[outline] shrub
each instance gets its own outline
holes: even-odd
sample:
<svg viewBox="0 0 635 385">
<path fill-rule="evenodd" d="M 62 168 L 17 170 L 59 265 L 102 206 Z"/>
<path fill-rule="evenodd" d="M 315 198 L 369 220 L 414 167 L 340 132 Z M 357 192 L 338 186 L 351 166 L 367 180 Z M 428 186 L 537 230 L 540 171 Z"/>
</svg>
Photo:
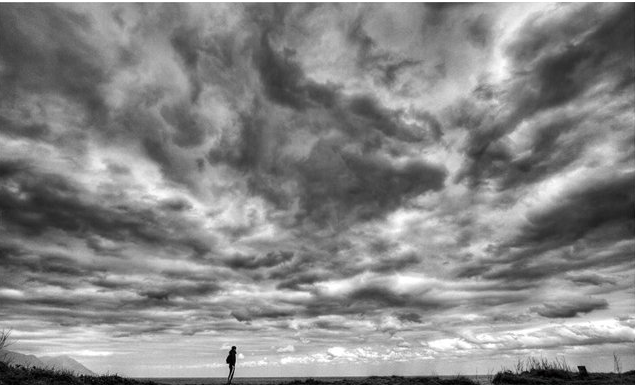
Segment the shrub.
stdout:
<svg viewBox="0 0 635 385">
<path fill-rule="evenodd" d="M 4 349 L 5 347 L 9 346 L 8 340 L 12 330 L 6 331 L 3 329 L 0 333 L 0 350 Z"/>
</svg>

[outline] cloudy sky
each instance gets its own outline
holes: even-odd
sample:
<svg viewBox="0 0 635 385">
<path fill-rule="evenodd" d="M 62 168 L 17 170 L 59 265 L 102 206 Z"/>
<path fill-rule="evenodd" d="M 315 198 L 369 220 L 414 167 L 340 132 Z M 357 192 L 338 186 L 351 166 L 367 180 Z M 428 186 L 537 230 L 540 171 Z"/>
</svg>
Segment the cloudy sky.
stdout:
<svg viewBox="0 0 635 385">
<path fill-rule="evenodd" d="M 634 4 L 498 4 L 295 4 L 89 4 L 0 4 L 0 328 L 12 329 L 13 350 L 36 355 L 69 354 L 93 370 L 135 376 L 224 376 L 228 347 L 236 344 L 240 353 L 237 376 L 487 373 L 527 356 L 561 357 L 594 370 L 613 371 L 613 351 L 620 355 L 625 369 L 635 368 L 635 219 Z"/>
</svg>

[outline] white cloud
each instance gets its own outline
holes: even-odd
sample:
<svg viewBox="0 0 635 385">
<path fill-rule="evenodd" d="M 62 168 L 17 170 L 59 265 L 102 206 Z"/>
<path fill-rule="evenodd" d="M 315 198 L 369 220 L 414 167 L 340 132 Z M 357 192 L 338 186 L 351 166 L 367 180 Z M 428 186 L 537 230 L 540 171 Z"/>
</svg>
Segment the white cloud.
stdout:
<svg viewBox="0 0 635 385">
<path fill-rule="evenodd" d="M 286 346 L 277 348 L 276 351 L 279 352 L 293 352 L 295 351 L 295 347 L 292 345 L 288 345 Z"/>
<path fill-rule="evenodd" d="M 107 351 L 85 350 L 75 350 L 73 351 L 57 351 L 53 354 L 51 353 L 43 355 L 63 355 L 83 357 L 104 357 L 111 356 L 115 354 L 127 354 L 121 352 L 111 351 Z"/>
<path fill-rule="evenodd" d="M 540 326 L 524 329 L 474 333 L 469 331 L 463 332 L 461 337 L 448 338 L 422 342 L 423 345 L 440 353 L 456 352 L 461 353 L 468 351 L 474 352 L 484 350 L 494 354 L 506 351 L 534 349 L 558 349 L 570 346 L 576 346 L 595 345 L 601 343 L 624 343 L 635 340 L 635 330 L 614 319 Z"/>
</svg>

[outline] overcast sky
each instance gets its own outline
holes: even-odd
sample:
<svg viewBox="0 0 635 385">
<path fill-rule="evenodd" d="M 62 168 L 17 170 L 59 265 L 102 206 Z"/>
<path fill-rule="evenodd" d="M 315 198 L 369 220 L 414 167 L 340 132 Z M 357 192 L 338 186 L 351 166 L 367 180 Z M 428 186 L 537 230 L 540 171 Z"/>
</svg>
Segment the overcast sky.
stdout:
<svg viewBox="0 0 635 385">
<path fill-rule="evenodd" d="M 613 371 L 613 351 L 620 355 L 625 369 L 635 369 L 635 177 L 634 4 L 505 4 L 279 4 L 38 4 L 0 4 L 0 328 L 12 329 L 13 350 L 36 355 L 68 354 L 93 370 L 133 376 L 226 376 L 225 356 L 231 345 L 239 346 L 237 376 L 487 373 L 528 355 L 564 358 L 593 370 Z"/>
</svg>

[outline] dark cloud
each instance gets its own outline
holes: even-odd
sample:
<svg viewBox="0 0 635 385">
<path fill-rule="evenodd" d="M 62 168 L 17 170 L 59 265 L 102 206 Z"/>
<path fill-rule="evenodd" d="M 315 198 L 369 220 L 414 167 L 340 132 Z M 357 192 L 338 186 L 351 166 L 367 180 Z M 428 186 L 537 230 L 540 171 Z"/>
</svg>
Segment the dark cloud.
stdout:
<svg viewBox="0 0 635 385">
<path fill-rule="evenodd" d="M 251 116 L 243 115 L 241 117 L 240 135 L 238 140 L 232 144 L 227 136 L 221 136 L 219 146 L 211 149 L 207 157 L 208 161 L 214 165 L 223 162 L 243 172 L 247 172 L 256 168 L 262 158 L 262 148 L 264 144 L 263 131 L 266 122 L 263 118 L 259 116 L 259 106 L 256 106 Z"/>
<path fill-rule="evenodd" d="M 16 123 L 10 120 L 0 116 L 0 132 L 5 134 L 9 136 L 30 138 L 34 139 L 46 137 L 50 132 L 50 128 L 47 124 L 41 123 L 34 123 L 28 124 Z"/>
<path fill-rule="evenodd" d="M 485 47 L 489 45 L 492 35 L 491 26 L 492 22 L 485 13 L 480 13 L 476 18 L 467 21 L 466 30 L 466 34 L 468 39 L 474 44 L 480 47 Z"/>
<path fill-rule="evenodd" d="M 365 73 L 372 73 L 377 79 L 379 84 L 390 87 L 394 86 L 400 73 L 404 72 L 410 68 L 416 68 L 423 64 L 425 61 L 397 55 L 390 52 L 389 47 L 385 48 L 380 46 L 368 33 L 365 29 L 366 17 L 364 12 L 361 12 L 345 31 L 346 39 L 356 51 L 356 66 Z"/>
<path fill-rule="evenodd" d="M 125 275 L 116 274 L 120 265 L 126 262 L 121 260 L 109 265 L 107 259 L 97 263 L 63 254 L 44 254 L 12 247 L 0 247 L 0 257 L 2 261 L 0 272 L 5 286 L 25 293 L 19 298 L 3 298 L 3 308 L 0 313 L 11 314 L 25 314 L 31 317 L 45 317 L 48 321 L 61 324 L 92 325 L 113 324 L 124 329 L 133 324 L 143 325 L 148 318 L 155 318 L 156 323 L 161 323 L 172 316 L 155 317 L 138 313 L 150 308 L 167 308 L 189 310 L 196 310 L 199 299 L 216 293 L 221 289 L 213 275 L 206 276 L 204 281 L 196 282 L 181 279 L 166 281 L 159 277 L 148 278 L 143 282 L 131 280 Z M 45 291 L 36 290 L 42 286 L 53 288 Z M 177 323 L 173 323 L 173 328 L 181 327 Z M 28 310 L 16 310 L 28 306 Z M 146 277 L 150 277 L 146 271 Z"/>
<path fill-rule="evenodd" d="M 167 150 L 168 145 L 165 141 L 159 138 L 148 137 L 143 140 L 142 144 L 145 151 L 148 157 L 160 165 L 163 172 L 167 175 L 175 175 L 174 170 L 175 166 L 169 151 Z"/>
<path fill-rule="evenodd" d="M 305 249 L 297 252 L 292 260 L 284 264 L 277 266 L 269 271 L 268 278 L 278 282 L 278 288 L 310 291 L 315 289 L 313 284 L 333 279 L 348 278 L 367 271 L 373 265 L 366 261 L 362 261 L 358 258 L 343 258 L 344 254 L 350 251 L 351 246 L 342 241 L 334 242 L 330 239 L 324 239 L 305 243 L 316 243 L 315 250 L 309 251 Z"/>
<path fill-rule="evenodd" d="M 434 115 L 427 111 L 418 111 L 416 115 L 419 119 L 423 120 L 427 125 L 431 136 L 435 141 L 439 141 L 443 135 L 443 127 L 439 121 Z"/>
<path fill-rule="evenodd" d="M 385 52 L 376 52 L 377 43 L 368 34 L 364 29 L 364 15 L 362 14 L 353 21 L 348 29 L 346 36 L 350 43 L 357 47 L 357 64 L 361 69 L 366 69 L 371 65 L 383 59 L 387 59 L 389 55 Z"/>
<path fill-rule="evenodd" d="M 449 308 L 456 306 L 457 304 L 448 302 L 430 295 L 426 292 L 416 293 L 399 293 L 388 287 L 381 285 L 366 285 L 353 290 L 341 299 L 341 303 L 349 307 L 349 311 L 359 313 L 369 311 L 378 308 L 412 308 L 427 312 Z"/>
<path fill-rule="evenodd" d="M 250 315 L 243 311 L 237 310 L 236 311 L 232 311 L 230 315 L 240 322 L 250 322 L 252 319 Z"/>
<path fill-rule="evenodd" d="M 41 285 L 46 285 L 68 289 L 72 289 L 80 283 L 83 279 L 104 270 L 102 267 L 89 265 L 85 262 L 81 262 L 71 256 L 59 253 L 35 253 L 27 249 L 13 246 L 0 246 L 0 259 L 2 263 L 0 274 L 6 287 L 12 287 L 16 289 Z"/>
<path fill-rule="evenodd" d="M 277 3 L 268 5 L 262 4 L 249 4 L 245 6 L 245 11 L 250 20 L 251 20 L 258 24 L 259 28 L 266 33 L 280 33 L 283 28 L 291 22 L 289 19 L 290 11 L 297 6 L 294 4 Z M 308 13 L 311 9 L 317 5 L 296 5 L 302 7 L 306 7 Z"/>
<path fill-rule="evenodd" d="M 423 33 L 426 34 L 430 28 L 439 27 L 437 26 L 443 25 L 452 11 L 458 8 L 465 8 L 471 6 L 467 4 L 455 3 L 428 3 L 423 5 L 425 12 L 424 17 L 422 21 L 422 25 Z"/>
<path fill-rule="evenodd" d="M 126 241 L 130 240 L 153 244 L 169 244 L 180 245 L 196 252 L 204 252 L 210 248 L 186 234 L 167 235 L 165 218 L 150 209 L 132 207 L 124 205 L 113 206 L 96 202 L 91 199 L 85 190 L 59 175 L 42 173 L 29 169 L 22 168 L 18 171 L 17 166 L 12 166 L 12 172 L 7 177 L 18 189 L 9 188 L 5 185 L 0 186 L 0 209 L 2 210 L 4 223 L 14 229 L 30 236 L 39 236 L 48 231 L 56 229 L 90 239 L 94 248 L 103 249 L 92 237 L 97 234 L 104 240 Z"/>
<path fill-rule="evenodd" d="M 84 269 L 73 259 L 63 255 L 51 254 L 46 254 L 41 256 L 38 268 L 39 272 L 45 272 L 53 274 L 59 274 L 59 275 L 75 277 L 85 275 L 88 271 Z"/>
<path fill-rule="evenodd" d="M 65 179 L 55 175 L 39 175 L 28 172 L 22 172 L 18 175 L 9 175 L 12 179 L 20 184 L 20 192 L 26 195 L 27 199 L 20 199 L 19 192 L 4 187 L 0 190 L 1 200 L 0 207 L 2 207 L 5 221 L 21 227 L 25 231 L 32 234 L 38 234 L 50 227 L 57 227 L 69 230 L 80 230 L 79 218 L 72 214 L 85 211 L 83 206 L 78 200 L 79 190 Z"/>
<path fill-rule="evenodd" d="M 146 155 L 159 166 L 163 175 L 170 180 L 188 187 L 195 185 L 194 179 L 196 178 L 194 170 L 196 166 L 196 160 L 188 157 L 188 154 L 181 152 L 178 146 L 173 145 L 173 141 L 168 139 L 166 133 L 161 129 L 156 132 L 151 132 L 141 140 L 141 147 Z"/>
<path fill-rule="evenodd" d="M 283 164 L 278 160 L 266 160 L 265 147 L 269 145 L 262 127 L 267 124 L 265 119 L 257 117 L 243 119 L 240 140 L 233 146 L 221 145 L 211 150 L 207 158 L 213 164 L 224 162 L 244 172 L 251 171 L 248 175 L 249 185 L 254 192 L 265 197 L 279 208 L 286 208 L 291 200 L 279 186 L 284 182 L 290 180 L 299 184 L 302 209 L 297 219 L 309 218 L 319 224 L 341 220 L 333 216 L 335 211 L 343 214 L 342 220 L 349 215 L 358 219 L 368 219 L 382 215 L 407 199 L 426 192 L 442 189 L 447 172 L 443 167 L 418 160 L 412 160 L 396 165 L 387 157 L 372 153 L 364 154 L 350 153 L 342 150 L 340 145 L 321 140 L 314 145 L 306 160 Z M 343 128 L 344 132 L 361 132 L 362 127 L 373 127 L 384 134 L 411 141 L 413 129 L 400 125 L 396 114 L 379 106 L 373 99 L 356 97 L 346 108 L 350 109 Z M 430 126 L 431 136 L 438 137 L 440 128 L 433 116 L 424 113 L 423 119 Z M 372 134 L 365 134 L 372 138 Z"/>
<path fill-rule="evenodd" d="M 250 270 L 271 267 L 279 265 L 289 261 L 293 258 L 294 254 L 293 252 L 285 251 L 269 252 L 262 256 L 237 255 L 226 261 L 227 266 L 238 269 L 246 269 Z"/>
<path fill-rule="evenodd" d="M 522 284 L 518 288 L 522 288 L 524 283 L 530 287 L 536 287 L 543 284 L 547 278 L 562 276 L 568 272 L 582 272 L 588 269 L 620 266 L 627 269 L 632 263 L 632 254 L 635 250 L 632 246 L 624 245 L 608 250 L 603 250 L 614 241 L 593 245 L 587 244 L 584 249 L 575 244 L 558 247 L 552 244 L 548 244 L 543 247 L 532 247 L 522 248 L 516 252 L 511 252 L 507 250 L 495 258 L 481 261 L 476 265 L 467 265 L 459 268 L 458 277 L 473 277 L 480 276 L 484 278 L 497 281 L 501 288 L 511 289 L 510 285 Z M 546 254 L 549 258 L 540 257 Z"/>
<path fill-rule="evenodd" d="M 609 277 L 591 273 L 586 274 L 570 275 L 567 277 L 570 281 L 575 283 L 579 285 L 591 285 L 596 286 L 609 285 L 613 285 L 617 282 L 615 280 Z"/>
<path fill-rule="evenodd" d="M 192 111 L 193 107 L 185 103 L 169 106 L 164 106 L 161 110 L 161 115 L 176 131 L 173 137 L 174 144 L 183 147 L 190 147 L 200 145 L 206 137 L 207 132 L 206 123 Z"/>
<path fill-rule="evenodd" d="M 128 325 L 143 328 L 145 322 L 138 322 L 142 320 L 152 322 L 156 325 L 171 322 L 173 327 L 178 327 L 178 320 L 171 316 L 165 317 L 154 315 L 142 316 L 143 310 L 158 307 L 165 308 L 174 306 L 165 301 L 149 300 L 149 298 L 119 301 L 96 296 L 76 294 L 67 295 L 73 291 L 63 291 L 56 293 L 30 295 L 20 300 L 12 299 L 3 299 L 5 307 L 1 311 L 3 315 L 20 314 L 32 317 L 41 317 L 54 324 L 76 324 L 97 326 L 102 325 L 118 325 L 126 330 Z M 25 307 L 29 308 L 21 311 L 15 311 Z"/>
<path fill-rule="evenodd" d="M 272 106 L 256 99 L 252 111 L 241 114 L 238 138 L 234 132 L 223 132 L 218 146 L 212 147 L 207 156 L 212 165 L 227 164 L 246 174 L 249 188 L 254 193 L 264 197 L 279 209 L 288 209 L 293 200 L 290 192 L 280 187 L 286 183 L 295 183 L 301 196 L 301 210 L 297 216 L 298 221 L 307 218 L 321 226 L 329 222 L 336 223 L 349 217 L 363 220 L 378 216 L 394 208 L 403 200 L 424 192 L 441 188 L 446 171 L 439 166 L 412 160 L 403 165 L 395 166 L 389 160 L 381 158 L 379 149 L 387 139 L 408 142 L 417 142 L 429 137 L 436 141 L 441 137 L 441 125 L 434 115 L 424 110 L 417 114 L 418 124 L 405 124 L 403 111 L 386 108 L 370 94 L 349 96 L 342 94 L 337 86 L 317 83 L 309 79 L 295 58 L 295 52 L 287 47 L 277 52 L 273 47 L 273 33 L 261 33 L 259 46 L 254 49 L 253 60 L 259 75 L 265 98 L 275 104 L 290 108 L 291 119 L 301 122 L 313 116 L 341 132 L 343 141 L 350 143 L 361 141 L 367 154 L 354 154 L 342 150 L 343 145 L 328 144 L 319 139 L 306 160 L 282 158 L 279 153 L 288 140 L 288 127 L 272 127 L 270 112 Z M 169 163 L 162 144 L 155 144 L 151 153 L 162 164 Z M 394 183 L 385 191 L 379 191 L 375 188 L 383 179 Z M 339 219 L 335 214 L 338 210 L 343 214 Z M 317 131 L 318 138 L 324 133 Z"/>
<path fill-rule="evenodd" d="M 356 195 L 354 199 L 363 201 L 367 194 L 375 195 L 377 201 L 381 204 L 391 204 L 388 202 L 421 194 L 427 191 L 434 191 L 442 188 L 446 173 L 443 168 L 420 161 L 410 161 L 402 165 L 394 165 L 387 159 L 378 157 L 374 158 L 360 156 L 353 154 L 341 154 L 347 166 L 357 177 L 360 184 L 359 188 L 349 192 Z M 381 187 L 376 185 L 379 181 L 385 182 Z"/>
<path fill-rule="evenodd" d="M 116 175 L 130 175 L 130 168 L 124 165 L 118 164 L 113 164 L 108 164 L 108 171 L 113 174 Z"/>
<path fill-rule="evenodd" d="M 171 45 L 183 62 L 188 77 L 190 89 L 189 101 L 193 103 L 197 102 L 202 91 L 205 82 L 201 71 L 206 67 L 199 68 L 199 61 L 209 55 L 218 59 L 225 66 L 233 64 L 232 55 L 231 40 L 219 38 L 211 39 L 206 39 L 201 36 L 204 33 L 198 27 L 181 25 L 176 27 L 171 36 L 170 41 Z M 181 136 L 186 135 L 186 138 L 176 136 L 175 140 L 179 145 L 179 142 L 184 142 L 190 145 L 199 144 L 201 143 L 194 141 L 194 135 L 181 134 Z M 192 122 L 191 118 L 185 117 L 181 115 L 179 119 L 181 124 L 186 124 Z M 181 130 L 193 131 L 196 128 L 188 128 L 181 126 Z M 206 44 L 206 40 L 211 41 Z M 200 135 L 201 128 L 198 129 Z"/>
<path fill-rule="evenodd" d="M 330 107 L 334 105 L 337 94 L 334 86 L 322 85 L 307 79 L 301 67 L 293 58 L 294 52 L 286 48 L 282 53 L 275 52 L 271 46 L 268 34 L 264 33 L 261 38 L 260 45 L 254 56 L 254 60 L 258 69 L 265 93 L 272 101 L 295 109 L 302 110 L 308 107 Z"/>
<path fill-rule="evenodd" d="M 19 91 L 50 93 L 60 92 L 82 105 L 95 117 L 104 113 L 106 107 L 99 88 L 107 79 L 107 74 L 100 59 L 100 53 L 83 39 L 81 31 L 91 28 L 91 21 L 85 16 L 70 10 L 48 5 L 33 6 L 4 4 L 0 10 L 0 57 L 3 61 L 3 69 L 0 81 L 6 96 Z"/>
<path fill-rule="evenodd" d="M 592 78 L 580 84 L 587 84 L 599 75 L 609 74 L 609 70 L 614 69 L 618 66 L 629 66 L 629 63 L 618 63 L 615 59 L 628 57 L 628 53 L 633 51 L 633 21 L 633 4 L 623 4 L 612 6 L 588 4 L 579 7 L 564 19 L 560 20 L 536 16 L 529 19 L 517 35 L 516 40 L 508 47 L 508 53 L 518 64 L 529 63 L 535 68 L 539 68 L 538 75 L 546 76 L 555 75 L 561 69 L 566 76 L 559 82 L 565 82 L 571 87 L 576 73 L 570 70 L 580 65 Z M 593 60 L 587 61 L 586 55 L 593 55 Z M 531 62 L 538 57 L 536 63 Z M 542 83 L 546 87 L 550 85 Z M 551 85 L 555 89 L 556 84 Z"/>
<path fill-rule="evenodd" d="M 385 273 L 398 271 L 402 271 L 408 268 L 420 263 L 421 259 L 419 256 L 413 253 L 407 253 L 400 256 L 396 256 L 391 258 L 379 258 L 373 261 L 371 266 L 369 270 L 380 273 Z"/>
<path fill-rule="evenodd" d="M 146 334 L 155 334 L 170 331 L 186 330 L 196 329 L 191 322 L 198 317 L 205 318 L 205 325 L 198 326 L 207 330 L 227 330 L 233 327 L 220 321 L 227 316 L 221 312 L 201 312 L 190 303 L 178 305 L 174 302 L 162 297 L 160 291 L 150 295 L 156 298 L 140 297 L 130 300 L 109 300 L 101 296 L 90 296 L 74 295 L 70 298 L 57 298 L 52 295 L 37 296 L 24 298 L 20 301 L 9 299 L 3 299 L 3 307 L 0 311 L 4 319 L 15 322 L 20 320 L 15 314 L 36 318 L 40 317 L 44 318 L 49 326 L 54 328 L 72 326 L 87 326 L 93 328 L 105 328 L 110 331 L 110 335 L 118 338 Z M 185 322 L 182 317 L 166 314 L 166 312 L 187 310 L 194 316 Z M 155 310 L 148 313 L 148 309 Z M 162 314 L 156 313 L 160 309 Z"/>
<path fill-rule="evenodd" d="M 594 111 L 577 112 L 576 116 L 556 116 L 556 120 L 545 124 L 536 137 L 532 149 L 532 153 L 516 159 L 505 142 L 500 138 L 517 128 L 520 123 L 542 112 L 571 103 L 593 87 L 604 83 L 608 93 L 614 92 L 617 97 L 623 88 L 622 74 L 635 71 L 631 60 L 634 54 L 633 4 L 614 6 L 583 5 L 563 22 L 555 22 L 550 18 L 533 17 L 525 24 L 507 50 L 512 63 L 514 76 L 504 96 L 499 99 L 507 107 L 507 112 L 491 113 L 493 105 L 482 105 L 467 114 L 472 116 L 461 119 L 470 130 L 470 139 L 466 147 L 469 159 L 458 179 L 466 177 L 474 186 L 487 179 L 503 178 L 501 188 L 515 187 L 519 183 L 532 183 L 569 164 L 580 156 L 582 150 L 590 145 L 589 137 L 581 134 L 570 143 L 559 142 L 558 138 L 568 131 L 577 130 L 582 120 L 589 120 Z M 595 24 L 598 11 L 603 17 Z M 559 154 L 563 147 L 567 150 Z"/>
<path fill-rule="evenodd" d="M 405 69 L 419 65 L 421 61 L 410 59 L 405 59 L 403 60 L 388 64 L 383 68 L 383 74 L 382 81 L 387 85 L 393 85 L 397 79 L 398 74 Z"/>
<path fill-rule="evenodd" d="M 506 126 L 500 122 L 491 122 L 491 118 L 486 120 L 482 115 L 486 115 L 479 111 L 475 113 L 476 116 L 467 117 L 463 116 L 459 119 L 466 123 L 480 125 L 482 122 L 486 124 L 492 123 L 486 127 L 470 126 L 469 140 L 465 148 L 465 154 L 469 157 L 455 178 L 456 183 L 466 179 L 471 187 L 477 187 L 485 180 L 491 179 L 505 171 L 508 163 L 512 160 L 513 156 L 506 143 L 499 141 L 499 138 L 504 134 Z"/>
<path fill-rule="evenodd" d="M 281 289 L 285 289 L 298 290 L 302 288 L 307 285 L 311 285 L 322 280 L 326 279 L 331 275 L 327 273 L 323 273 L 309 272 L 303 273 L 293 272 L 292 277 L 282 280 L 275 288 Z"/>
<path fill-rule="evenodd" d="M 571 242 L 581 238 L 590 232 L 604 226 L 615 224 L 623 228 L 621 232 L 613 232 L 613 236 L 627 238 L 635 228 L 635 193 L 632 188 L 635 183 L 635 173 L 629 172 L 603 179 L 589 180 L 580 188 L 574 190 L 565 195 L 552 207 L 537 210 L 529 214 L 527 225 L 521 229 L 522 232 L 513 243 L 514 245 L 542 244 L 554 242 L 561 243 Z"/>
<path fill-rule="evenodd" d="M 546 303 L 539 307 L 532 307 L 530 310 L 546 318 L 570 318 L 575 317 L 579 314 L 584 314 L 596 310 L 608 309 L 608 302 L 603 299 L 588 298 L 584 300 L 576 300 L 569 302 Z"/>
<path fill-rule="evenodd" d="M 348 104 L 348 109 L 351 113 L 351 119 L 361 119 L 364 126 L 369 126 L 381 132 L 388 137 L 395 137 L 404 141 L 418 141 L 422 139 L 421 133 L 410 129 L 400 122 L 400 115 L 398 111 L 391 111 L 381 106 L 376 99 L 367 95 L 352 97 Z"/>
<path fill-rule="evenodd" d="M 549 177 L 579 159 L 587 143 L 584 136 L 571 138 L 566 143 L 559 139 L 582 124 L 582 116 L 574 118 L 570 117 L 554 118 L 550 120 L 543 126 L 537 128 L 534 135 L 532 144 L 529 152 L 521 157 L 509 161 L 508 168 L 501 178 L 500 189 L 507 189 L 522 184 L 529 184 Z"/>
<path fill-rule="evenodd" d="M 312 322 L 310 326 L 313 328 L 322 329 L 331 331 L 344 330 L 349 330 L 350 326 L 347 325 L 340 322 L 325 320 L 317 320 L 319 321 Z"/>
<path fill-rule="evenodd" d="M 395 313 L 396 317 L 403 322 L 406 322 L 421 323 L 421 315 L 417 313 Z"/>
<path fill-rule="evenodd" d="M 418 290 L 410 292 L 399 292 L 382 283 L 370 283 L 359 285 L 351 290 L 343 293 L 332 294 L 322 291 L 318 285 L 309 287 L 298 285 L 289 285 L 291 289 L 304 289 L 313 295 L 309 297 L 299 298 L 289 298 L 282 301 L 284 305 L 294 306 L 297 317 L 309 317 L 335 315 L 374 314 L 379 314 L 380 309 L 399 309 L 402 314 L 410 313 L 414 311 L 429 314 L 458 306 L 461 301 L 448 301 L 430 293 L 426 290 Z M 327 279 L 338 279 L 332 274 Z"/>
<path fill-rule="evenodd" d="M 12 258 L 14 258 L 20 255 L 24 254 L 25 251 L 21 248 L 15 245 L 10 244 L 2 242 L 1 244 L 0 242 L 0 260 L 2 260 L 4 266 L 4 262 Z"/>
<path fill-rule="evenodd" d="M 148 298 L 152 300 L 165 301 L 169 300 L 170 293 L 167 291 L 147 291 L 139 293 L 139 294 Z"/>
<path fill-rule="evenodd" d="M 184 282 L 182 283 L 172 283 L 156 288 L 139 292 L 140 295 L 153 300 L 166 301 L 170 300 L 171 298 L 178 297 L 189 299 L 196 297 L 206 296 L 218 292 L 221 288 L 216 282 Z"/>
<path fill-rule="evenodd" d="M 192 206 L 187 200 L 176 198 L 172 199 L 167 199 L 161 202 L 160 206 L 165 209 L 178 212 L 190 210 Z"/>
<path fill-rule="evenodd" d="M 343 275 L 352 275 L 354 272 L 349 271 L 349 267 L 342 263 L 336 256 L 337 251 L 331 250 L 323 250 L 321 249 L 314 252 L 309 252 L 306 250 L 300 250 L 294 254 L 294 258 L 282 265 L 277 266 L 269 272 L 268 278 L 278 282 L 277 289 L 306 290 L 312 290 L 312 285 L 315 283 L 339 277 Z M 326 249 L 328 246 L 322 246 Z"/>
<path fill-rule="evenodd" d="M 181 27 L 176 28 L 171 37 L 170 42 L 173 48 L 180 56 L 187 67 L 191 69 L 195 68 L 200 57 L 199 50 L 201 44 L 197 29 L 193 27 L 179 26 Z"/>
<path fill-rule="evenodd" d="M 389 306 L 400 307 L 413 304 L 411 296 L 398 294 L 385 287 L 377 286 L 369 286 L 354 290 L 347 299 L 352 303 L 360 303 L 373 306 Z"/>
<path fill-rule="evenodd" d="M 339 87 L 332 84 L 319 84 L 307 78 L 302 68 L 294 59 L 294 52 L 287 49 L 281 53 L 274 52 L 268 37 L 265 33 L 262 37 L 260 49 L 253 60 L 257 63 L 260 76 L 264 86 L 265 94 L 274 102 L 299 110 L 322 107 L 331 110 L 330 114 L 337 120 L 344 119 L 344 125 L 339 124 L 342 130 L 357 135 L 367 130 L 368 125 L 381 132 L 385 135 L 407 141 L 417 141 L 422 140 L 423 133 L 417 127 L 409 127 L 401 121 L 402 111 L 388 109 L 382 106 L 376 99 L 369 95 L 357 95 L 350 97 L 344 97 L 339 91 Z M 395 73 L 400 69 L 417 64 L 411 60 L 401 60 L 386 67 L 387 73 Z M 430 117 L 431 113 L 426 113 L 425 117 Z"/>
<path fill-rule="evenodd" d="M 18 174 L 22 172 L 27 171 L 31 168 L 27 162 L 19 160 L 0 160 L 0 177 L 2 179 L 11 177 L 16 174 Z"/>
<path fill-rule="evenodd" d="M 395 165 L 388 158 L 367 156 L 349 153 L 338 153 L 335 148 L 323 143 L 314 147 L 303 171 L 305 194 L 303 198 L 303 206 L 311 218 L 319 223 L 333 219 L 333 213 L 354 212 L 359 219 L 371 219 L 395 208 L 406 199 L 431 191 L 435 191 L 443 188 L 446 172 L 443 168 L 420 161 L 411 161 L 401 165 Z"/>
<path fill-rule="evenodd" d="M 236 310 L 232 311 L 230 315 L 240 322 L 244 322 L 249 323 L 255 319 L 272 318 L 286 318 L 291 317 L 296 313 L 292 310 L 288 310 L 278 308 L 274 306 L 268 306 L 264 307 L 256 306 L 250 306 L 250 307 L 243 309 Z"/>
<path fill-rule="evenodd" d="M 490 271 L 491 267 L 492 266 L 488 265 L 479 263 L 477 264 L 473 264 L 461 266 L 461 267 L 457 273 L 457 278 L 469 278 L 478 276 L 482 274 Z"/>
</svg>

